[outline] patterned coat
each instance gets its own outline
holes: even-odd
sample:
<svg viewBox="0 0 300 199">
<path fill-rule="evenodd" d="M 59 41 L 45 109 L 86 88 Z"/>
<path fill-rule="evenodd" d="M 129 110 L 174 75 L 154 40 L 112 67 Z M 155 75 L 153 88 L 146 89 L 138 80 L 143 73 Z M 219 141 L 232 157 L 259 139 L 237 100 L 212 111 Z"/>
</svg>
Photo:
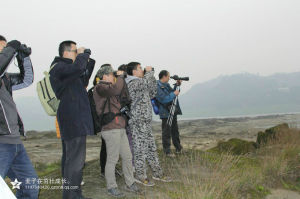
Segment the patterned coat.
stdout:
<svg viewBox="0 0 300 199">
<path fill-rule="evenodd" d="M 146 72 L 144 77 L 143 78 L 139 78 L 131 76 L 129 76 L 126 80 L 129 92 L 130 97 L 132 101 L 131 106 L 131 111 L 132 117 L 130 122 L 143 121 L 147 122 L 151 122 L 152 120 L 152 110 L 151 99 L 155 97 L 157 93 L 157 84 L 156 80 L 154 76 L 154 71 L 149 71 L 151 72 Z"/>
<path fill-rule="evenodd" d="M 152 171 L 153 177 L 161 177 L 163 174 L 162 168 L 160 166 L 158 157 L 157 153 L 157 149 L 152 131 L 151 120 L 152 122 L 152 106 L 150 100 L 156 96 L 157 90 L 157 84 L 156 80 L 154 76 L 154 71 L 149 71 L 151 72 L 146 72 L 145 76 L 141 78 L 130 76 L 126 79 L 130 97 L 132 101 L 131 106 L 131 112 L 132 116 L 129 121 L 129 125 L 132 135 L 133 151 L 135 171 L 137 180 L 147 179 L 146 168 L 147 161 Z"/>
</svg>

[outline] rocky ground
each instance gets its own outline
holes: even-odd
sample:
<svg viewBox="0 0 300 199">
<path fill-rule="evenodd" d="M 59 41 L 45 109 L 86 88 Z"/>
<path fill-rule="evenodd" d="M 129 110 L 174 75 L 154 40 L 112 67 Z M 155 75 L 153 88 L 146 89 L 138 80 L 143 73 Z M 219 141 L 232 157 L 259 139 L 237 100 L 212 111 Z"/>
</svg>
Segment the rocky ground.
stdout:
<svg viewBox="0 0 300 199">
<path fill-rule="evenodd" d="M 205 150 L 214 147 L 220 140 L 227 140 L 231 138 L 238 138 L 251 141 L 255 141 L 258 132 L 281 123 L 288 123 L 290 127 L 299 127 L 300 123 L 300 114 L 292 114 L 288 115 L 280 115 L 253 117 L 235 118 L 207 119 L 183 121 L 179 121 L 179 126 L 182 144 L 185 149 L 194 149 Z M 26 140 L 24 140 L 24 144 L 29 155 L 34 164 L 50 164 L 59 162 L 61 157 L 61 141 L 56 136 L 56 132 L 38 132 L 30 131 Z M 99 167 L 98 161 L 99 157 L 101 141 L 99 134 L 98 136 L 89 136 L 87 140 L 87 155 L 86 160 L 90 162 L 85 170 L 84 180 L 87 182 L 83 189 L 87 196 L 93 196 L 93 198 L 109 198 L 105 193 L 105 183 L 104 179 L 100 177 L 99 169 L 94 169 Z M 296 193 L 283 190 L 272 190 L 273 195 L 268 196 L 269 199 L 282 198 L 294 198 L 300 196 Z M 157 122 L 153 122 L 153 130 L 157 142 L 157 146 L 161 149 L 161 123 Z M 145 198 L 154 198 L 157 192 L 156 188 L 145 189 Z M 124 184 L 121 179 L 119 179 L 120 183 Z M 88 187 L 88 191 L 85 191 L 86 187 Z M 134 196 L 129 194 L 129 198 Z M 59 176 L 59 172 L 55 175 Z"/>
<path fill-rule="evenodd" d="M 275 126 L 281 123 L 288 123 L 290 127 L 300 127 L 300 114 L 291 114 L 289 115 L 278 115 L 254 117 L 234 118 L 212 119 L 188 120 L 187 121 L 183 120 L 178 122 L 179 130 L 180 131 L 182 144 L 184 148 L 205 150 L 211 148 L 216 145 L 219 140 L 227 140 L 231 138 L 238 138 L 251 141 L 255 141 L 258 132 L 270 127 Z M 61 151 L 61 143 L 60 139 L 56 138 L 56 132 L 38 132 L 32 131 L 28 133 L 28 138 L 23 142 L 33 162 L 50 163 L 60 161 Z M 87 140 L 87 161 L 94 160 L 100 157 L 99 156 L 101 141 L 99 134 L 98 136 L 89 136 Z M 153 130 L 157 142 L 157 146 L 161 148 L 161 122 L 153 122 Z"/>
</svg>

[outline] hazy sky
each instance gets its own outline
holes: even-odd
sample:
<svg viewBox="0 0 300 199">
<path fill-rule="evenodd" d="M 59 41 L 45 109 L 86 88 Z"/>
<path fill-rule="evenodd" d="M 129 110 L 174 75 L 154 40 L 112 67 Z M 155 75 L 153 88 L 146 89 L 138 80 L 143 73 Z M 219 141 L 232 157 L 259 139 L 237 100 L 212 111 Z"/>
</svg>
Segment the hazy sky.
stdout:
<svg viewBox="0 0 300 199">
<path fill-rule="evenodd" d="M 58 53 L 58 46 L 61 41 L 70 39 L 76 41 L 78 45 L 87 47 L 92 50 L 92 56 L 96 61 L 96 68 L 105 63 L 111 63 L 115 68 L 122 64 L 132 61 L 140 61 L 143 66 L 148 65 L 155 67 L 157 77 L 160 70 L 167 69 L 173 74 L 177 74 L 181 76 L 190 76 L 191 81 L 182 86 L 184 91 L 196 83 L 203 82 L 221 75 L 246 72 L 268 75 L 278 72 L 291 72 L 300 71 L 300 0 L 294 0 L 158 0 L 113 0 L 107 1 L 97 0 L 53 0 L 49 1 L 35 0 L 18 1 L 14 0 L 3 1 L 1 3 L 1 16 L 0 34 L 4 35 L 8 40 L 17 39 L 33 48 L 33 52 L 31 56 L 35 71 L 35 83 L 29 88 L 17 92 L 17 95 L 35 95 L 36 81 L 41 79 L 43 71 L 48 70 L 53 59 Z M 11 66 L 10 71 L 14 71 L 15 67 Z"/>
</svg>

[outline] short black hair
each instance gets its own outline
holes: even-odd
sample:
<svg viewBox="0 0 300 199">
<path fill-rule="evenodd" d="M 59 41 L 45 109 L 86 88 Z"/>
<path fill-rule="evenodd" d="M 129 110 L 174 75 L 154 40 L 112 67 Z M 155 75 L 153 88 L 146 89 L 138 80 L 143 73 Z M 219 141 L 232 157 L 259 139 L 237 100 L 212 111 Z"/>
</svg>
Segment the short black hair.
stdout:
<svg viewBox="0 0 300 199">
<path fill-rule="evenodd" d="M 119 66 L 118 69 L 120 71 L 128 72 L 127 71 L 127 65 L 125 64 L 123 64 Z"/>
<path fill-rule="evenodd" d="M 138 65 L 140 65 L 140 63 L 138 62 L 131 62 L 127 64 L 127 74 L 132 76 L 133 74 L 133 70 L 136 70 Z"/>
<path fill-rule="evenodd" d="M 71 50 L 71 46 L 72 44 L 76 45 L 76 42 L 70 40 L 66 40 L 66 41 L 61 42 L 59 46 L 59 56 L 62 57 L 63 57 L 63 55 L 64 51 Z"/>
<path fill-rule="evenodd" d="M 6 38 L 4 36 L 0 35 L 0 41 L 4 41 L 7 42 Z"/>
<path fill-rule="evenodd" d="M 169 72 L 167 70 L 163 70 L 161 71 L 160 71 L 159 75 L 159 79 L 161 79 L 165 76 L 168 76 Z"/>
<path fill-rule="evenodd" d="M 102 65 L 101 64 L 100 68 L 108 66 L 110 66 L 112 65 L 107 63 Z"/>
</svg>

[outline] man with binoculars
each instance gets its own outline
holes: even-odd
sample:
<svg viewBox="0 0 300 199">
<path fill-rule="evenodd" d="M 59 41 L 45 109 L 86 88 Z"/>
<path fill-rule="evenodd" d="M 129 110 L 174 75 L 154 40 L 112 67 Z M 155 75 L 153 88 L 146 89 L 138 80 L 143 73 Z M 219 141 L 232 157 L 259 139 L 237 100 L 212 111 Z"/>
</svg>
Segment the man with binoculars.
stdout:
<svg viewBox="0 0 300 199">
<path fill-rule="evenodd" d="M 129 126 L 132 134 L 133 148 L 134 162 L 136 177 L 136 181 L 146 186 L 155 186 L 154 182 L 150 181 L 146 173 L 147 167 L 146 163 L 148 162 L 152 170 L 152 179 L 167 182 L 171 181 L 170 177 L 164 175 L 162 168 L 160 166 L 157 149 L 152 131 L 152 112 L 151 99 L 155 97 L 157 91 L 156 80 L 154 76 L 154 71 L 152 67 L 148 66 L 145 69 L 145 73 L 142 69 L 141 64 L 137 62 L 132 62 L 127 65 L 127 72 L 128 76 L 126 79 L 131 100 L 132 100 L 131 107 L 131 112 L 132 116 L 129 121 Z"/>
<path fill-rule="evenodd" d="M 128 115 L 122 111 L 130 102 L 129 96 L 124 78 L 125 76 L 124 71 L 118 71 L 115 73 L 110 65 L 107 65 L 100 68 L 96 76 L 101 79 L 95 87 L 93 91 L 93 96 L 96 106 L 96 110 L 102 125 L 101 136 L 105 141 L 107 155 L 107 159 L 105 167 L 105 176 L 107 184 L 108 194 L 115 197 L 123 197 L 125 196 L 118 188 L 115 175 L 115 168 L 120 155 L 122 159 L 122 168 L 126 184 L 125 189 L 131 192 L 139 193 L 140 191 L 134 180 L 132 162 L 132 157 L 126 132 L 126 122 Z"/>
<path fill-rule="evenodd" d="M 51 65 L 50 76 L 50 81 L 56 96 L 60 101 L 57 112 L 57 118 L 61 135 L 63 152 L 62 159 L 62 175 L 66 182 L 64 183 L 63 196 L 64 199 L 84 199 L 80 187 L 86 155 L 86 135 L 92 135 L 94 131 L 93 122 L 86 86 L 94 68 L 95 62 L 91 57 L 90 59 L 91 51 L 82 47 L 77 49 L 75 41 L 62 41 L 59 46 L 59 56 L 55 57 L 55 58 Z"/>
<path fill-rule="evenodd" d="M 7 43 L 6 39 L 0 35 L 0 122 L 0 175 L 3 179 L 7 176 L 12 180 L 12 184 L 17 186 L 16 197 L 19 198 L 26 198 L 37 199 L 39 194 L 38 181 L 38 177 L 21 140 L 20 135 L 25 136 L 25 133 L 22 121 L 18 113 L 16 106 L 12 97 L 12 91 L 13 91 L 25 88 L 32 84 L 33 80 L 33 70 L 31 61 L 29 57 L 32 50 L 25 45 L 16 40 L 11 41 Z M 19 73 L 10 73 L 5 72 L 16 55 L 18 63 Z"/>
</svg>

